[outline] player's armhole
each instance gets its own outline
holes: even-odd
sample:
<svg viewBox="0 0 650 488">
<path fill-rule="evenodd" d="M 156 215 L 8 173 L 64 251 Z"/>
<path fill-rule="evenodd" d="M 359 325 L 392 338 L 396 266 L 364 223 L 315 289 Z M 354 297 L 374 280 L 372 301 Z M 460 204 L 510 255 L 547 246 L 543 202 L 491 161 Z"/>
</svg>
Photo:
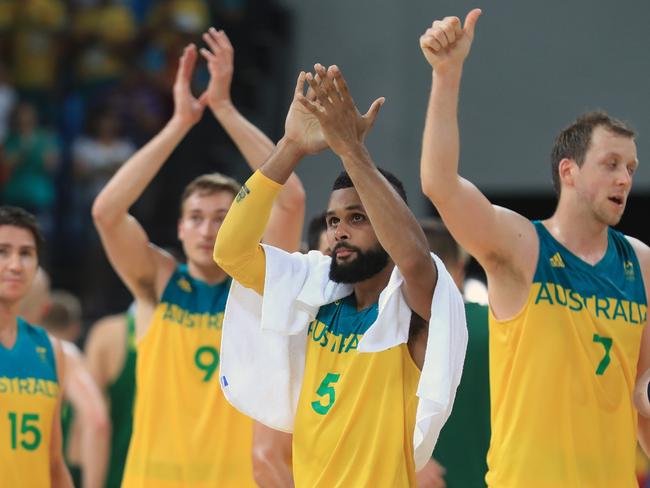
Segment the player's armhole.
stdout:
<svg viewBox="0 0 650 488">
<path fill-rule="evenodd" d="M 65 359 L 63 350 L 61 342 L 56 338 L 52 335 L 48 333 L 47 337 L 50 342 L 52 348 L 54 361 L 56 380 L 59 386 L 59 402 L 63 392 L 63 385 L 65 378 Z"/>
</svg>

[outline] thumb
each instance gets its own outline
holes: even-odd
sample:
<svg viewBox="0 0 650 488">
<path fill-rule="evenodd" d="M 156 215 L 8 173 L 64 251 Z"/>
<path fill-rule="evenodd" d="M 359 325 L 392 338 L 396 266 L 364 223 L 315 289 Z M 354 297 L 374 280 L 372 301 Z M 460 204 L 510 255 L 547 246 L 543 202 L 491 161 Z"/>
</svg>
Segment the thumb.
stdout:
<svg viewBox="0 0 650 488">
<path fill-rule="evenodd" d="M 201 95 L 198 100 L 198 104 L 202 106 L 206 106 L 208 103 L 208 92 L 206 89 Z"/>
<path fill-rule="evenodd" d="M 470 11 L 466 16 L 463 31 L 473 40 L 474 34 L 475 26 L 479 18 L 482 13 L 481 9 L 476 8 Z"/>
<path fill-rule="evenodd" d="M 374 101 L 371 105 L 369 109 L 363 117 L 363 118 L 367 120 L 368 124 L 368 129 L 370 129 L 374 124 L 376 118 L 381 107 L 385 101 L 385 97 L 380 97 Z"/>
</svg>

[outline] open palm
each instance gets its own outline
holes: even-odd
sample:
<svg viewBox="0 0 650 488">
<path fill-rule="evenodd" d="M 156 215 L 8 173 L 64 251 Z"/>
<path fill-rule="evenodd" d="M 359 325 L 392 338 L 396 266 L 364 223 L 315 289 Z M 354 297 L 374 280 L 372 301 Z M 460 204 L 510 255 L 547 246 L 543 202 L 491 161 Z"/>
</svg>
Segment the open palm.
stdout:
<svg viewBox="0 0 650 488">
<path fill-rule="evenodd" d="M 180 59 L 176 78 L 173 89 L 174 107 L 174 116 L 186 125 L 191 126 L 195 124 L 201 119 L 205 106 L 203 102 L 193 96 L 191 89 L 191 80 L 193 71 L 197 56 L 195 44 L 190 44 L 184 50 L 183 54 Z"/>
<path fill-rule="evenodd" d="M 317 118 L 299 102 L 299 97 L 301 97 L 304 89 L 305 79 L 305 73 L 301 72 L 299 76 L 291 105 L 288 112 L 285 124 L 285 136 L 299 144 L 303 152 L 307 154 L 315 154 L 325 149 L 328 145 L 323 134 L 321 126 Z M 309 99 L 313 100 L 315 95 L 309 90 L 305 96 Z"/>
</svg>

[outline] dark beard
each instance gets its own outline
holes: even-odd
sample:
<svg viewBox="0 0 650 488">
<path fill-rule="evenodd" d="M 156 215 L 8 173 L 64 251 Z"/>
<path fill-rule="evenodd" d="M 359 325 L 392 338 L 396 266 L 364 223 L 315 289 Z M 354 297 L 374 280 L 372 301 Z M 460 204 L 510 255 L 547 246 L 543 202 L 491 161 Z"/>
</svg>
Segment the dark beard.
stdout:
<svg viewBox="0 0 650 488">
<path fill-rule="evenodd" d="M 364 252 L 355 247 L 344 245 L 336 245 L 332 253 L 332 259 L 329 274 L 329 279 L 338 283 L 345 283 L 350 284 L 364 281 L 374 276 L 384 269 L 388 265 L 389 256 L 387 252 L 379 246 Z M 358 254 L 355 259 L 347 263 L 337 263 L 335 255 L 335 251 L 341 248 L 346 248 L 354 251 Z"/>
</svg>

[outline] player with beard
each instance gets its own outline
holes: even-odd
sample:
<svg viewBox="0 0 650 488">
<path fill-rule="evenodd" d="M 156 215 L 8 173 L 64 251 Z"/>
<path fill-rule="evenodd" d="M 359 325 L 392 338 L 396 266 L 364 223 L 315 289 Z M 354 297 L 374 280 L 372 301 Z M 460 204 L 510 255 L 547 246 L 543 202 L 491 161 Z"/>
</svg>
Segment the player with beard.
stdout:
<svg viewBox="0 0 650 488">
<path fill-rule="evenodd" d="M 491 204 L 476 187 L 458 175 L 459 145 L 457 110 L 462 69 L 471 46 L 480 12 L 477 8 L 468 14 L 464 26 L 456 16 L 434 22 L 420 39 L 421 48 L 432 69 L 432 85 L 423 140 L 421 172 L 423 190 L 436 207 L 454 237 L 485 269 L 488 279 L 489 308 L 490 375 L 492 435 L 488 456 L 487 485 L 505 487 L 638 487 L 635 477 L 635 450 L 637 434 L 646 448 L 650 439 L 650 420 L 637 418 L 631 398 L 637 376 L 650 366 L 650 333 L 647 325 L 647 286 L 650 275 L 650 249 L 646 245 L 613 229 L 622 217 L 638 163 L 634 132 L 625 124 L 600 111 L 584 114 L 558 135 L 551 153 L 552 177 L 559 202 L 551 218 L 533 222 L 512 211 Z"/>
<path fill-rule="evenodd" d="M 316 126 L 305 127 L 288 114 L 283 137 L 266 163 L 247 181 L 225 219 L 215 244 L 215 261 L 235 279 L 225 320 L 221 378 L 226 397 L 241 409 L 241 392 L 229 364 L 233 356 L 249 356 L 254 346 L 247 338 L 238 349 L 229 331 L 249 328 L 243 321 L 256 307 L 240 309 L 240 296 L 261 301 L 263 309 L 285 310 L 275 299 L 277 293 L 291 296 L 291 308 L 300 301 L 288 288 L 303 287 L 299 294 L 309 303 L 309 296 L 320 296 L 308 305 L 312 311 L 299 319 L 300 328 L 291 332 L 296 349 L 289 349 L 289 362 L 295 358 L 297 369 L 290 365 L 287 376 L 303 379 L 287 389 L 297 394 L 290 410 L 293 433 L 293 474 L 297 487 L 354 486 L 415 486 L 414 434 L 418 401 L 416 394 L 425 355 L 434 289 L 452 281 L 445 269 L 434 265 L 422 229 L 408 208 L 403 187 L 396 177 L 376 167 L 363 143 L 366 118 L 374 118 L 382 100 L 376 100 L 366 116 L 360 116 L 338 68 L 315 65 L 316 76 L 300 74 L 293 99 L 318 120 Z M 314 151 L 314 141 L 322 137 L 342 161 L 345 171 L 335 180 L 326 211 L 327 237 L 332 259 L 315 250 L 306 255 L 285 253 L 259 242 L 275 196 L 301 159 Z M 368 353 L 364 347 L 385 321 L 394 297 L 404 306 L 398 319 L 405 334 Z M 259 367 L 274 377 L 266 382 L 279 385 L 269 394 L 281 396 L 285 379 L 278 369 Z M 265 335 L 262 345 L 274 354 L 277 336 Z M 314 100 L 302 95 L 305 78 L 316 95 Z M 454 285 L 450 301 L 462 308 L 462 300 Z M 242 390 L 260 391 L 259 380 L 255 384 L 243 382 Z M 289 270 L 276 281 L 276 269 Z M 250 366 L 267 359 L 258 354 Z M 456 377 L 447 379 L 454 393 Z M 274 408 L 269 401 L 265 410 Z M 306 345 L 300 338 L 306 333 Z"/>
</svg>

